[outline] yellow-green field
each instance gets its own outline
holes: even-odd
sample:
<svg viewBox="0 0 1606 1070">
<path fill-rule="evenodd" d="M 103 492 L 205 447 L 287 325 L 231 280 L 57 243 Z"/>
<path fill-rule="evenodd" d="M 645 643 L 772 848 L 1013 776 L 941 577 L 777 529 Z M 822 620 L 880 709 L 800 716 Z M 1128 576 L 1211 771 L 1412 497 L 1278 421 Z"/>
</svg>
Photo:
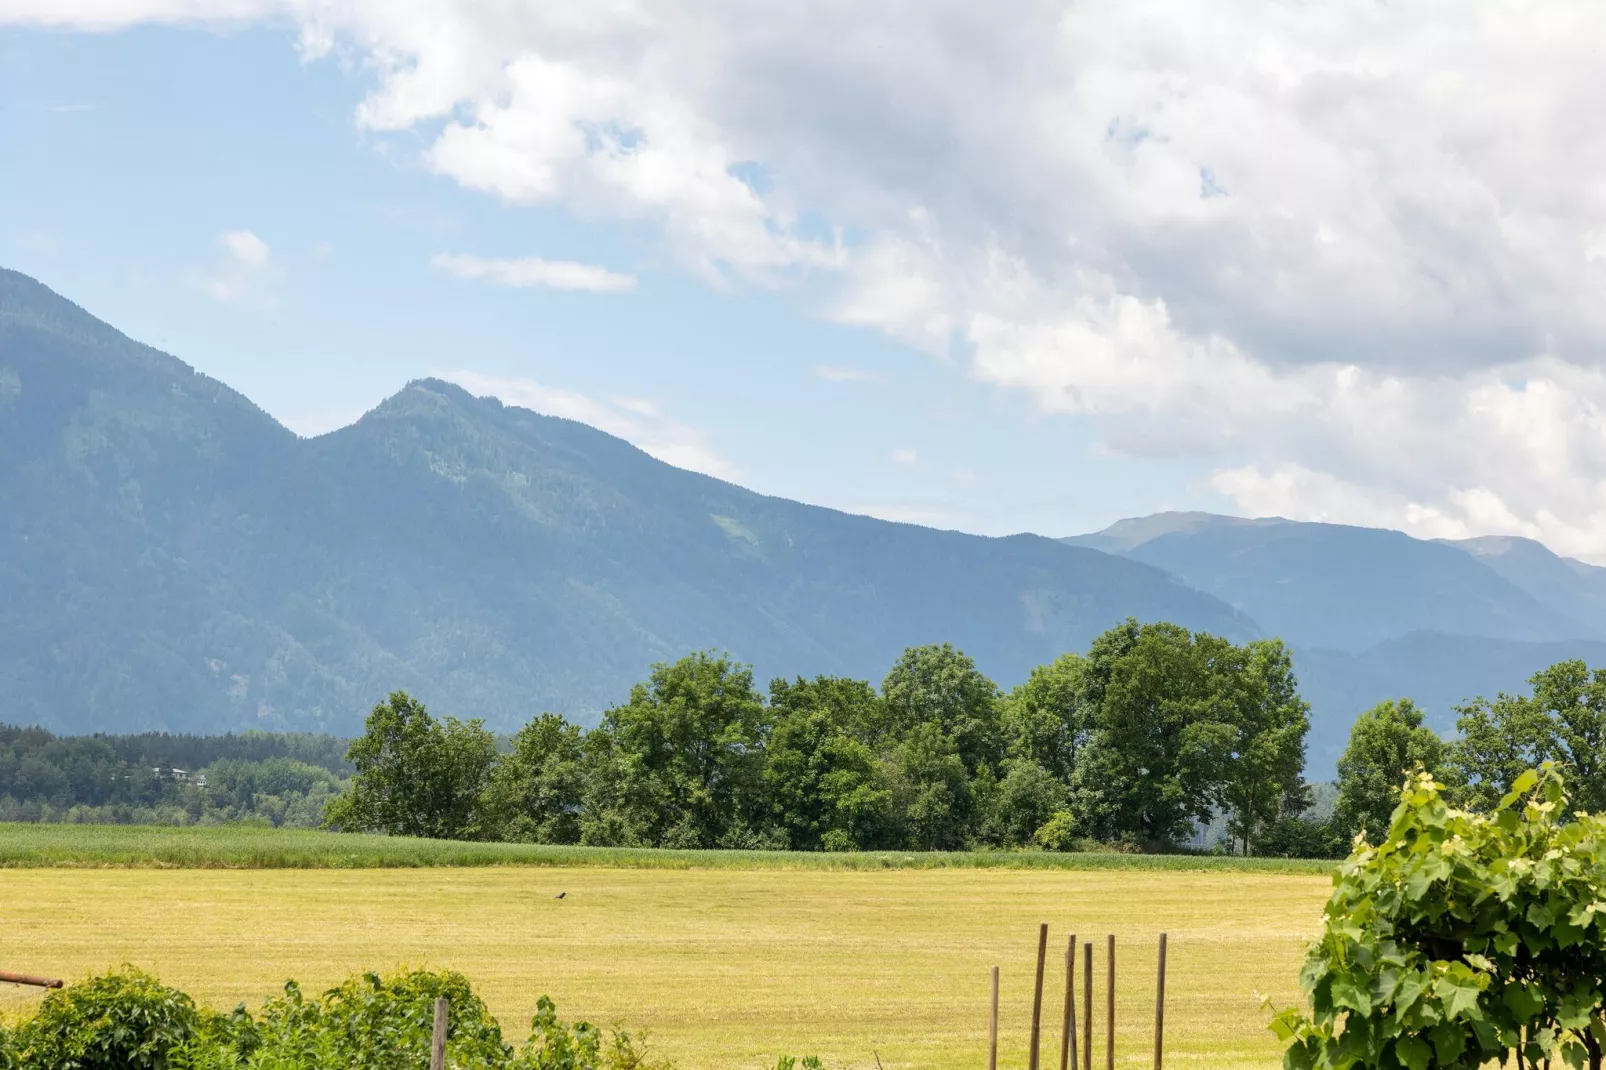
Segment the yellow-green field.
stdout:
<svg viewBox="0 0 1606 1070">
<path fill-rule="evenodd" d="M 1051 948 L 1044 1048 L 1057 1057 L 1064 940 L 1071 929 L 1095 940 L 1101 1003 L 1104 934 L 1117 934 L 1119 1066 L 1146 1065 L 1150 1057 L 1156 933 L 1169 931 L 1167 1067 L 1276 1067 L 1280 1062 L 1261 1001 L 1294 1002 L 1303 947 L 1315 934 L 1330 881 L 1324 876 L 1235 872 L 966 870 L 654 870 L 502 867 L 338 870 L 14 869 L 0 871 L 0 968 L 73 977 L 131 961 L 221 1009 L 243 1000 L 254 1005 L 290 976 L 310 987 L 328 985 L 354 972 L 413 964 L 454 968 L 468 975 L 509 1032 L 522 1036 L 538 995 L 551 994 L 562 1015 L 647 1029 L 654 1049 L 683 1068 L 769 1067 L 780 1053 L 819 1054 L 832 1066 L 855 1067 L 984 1067 L 987 977 L 993 964 L 1003 967 L 1002 1063 L 1023 1066 L 1037 923 L 1051 923 Z M 33 1000 L 0 993 L 0 1010 L 23 1011 Z"/>
</svg>

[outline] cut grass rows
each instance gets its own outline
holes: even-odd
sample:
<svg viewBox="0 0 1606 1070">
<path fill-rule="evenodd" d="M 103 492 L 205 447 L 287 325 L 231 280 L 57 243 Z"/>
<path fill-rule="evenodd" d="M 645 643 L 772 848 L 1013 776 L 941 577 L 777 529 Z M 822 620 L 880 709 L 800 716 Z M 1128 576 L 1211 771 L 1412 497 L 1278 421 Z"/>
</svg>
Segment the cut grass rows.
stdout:
<svg viewBox="0 0 1606 1070">
<path fill-rule="evenodd" d="M 1002 966 L 1002 1067 L 1024 1067 L 1037 923 L 1050 922 L 1054 965 L 1071 929 L 1098 947 L 1096 1006 L 1102 1006 L 1103 936 L 1116 933 L 1119 959 L 1117 1067 L 1136 1068 L 1149 1064 L 1156 935 L 1169 931 L 1167 1069 L 1270 1070 L 1281 1062 L 1262 996 L 1284 1006 L 1298 999 L 1297 976 L 1305 945 L 1317 932 L 1330 881 L 1319 876 L 1266 873 L 946 869 L 906 870 L 543 868 L 539 867 L 336 870 L 11 869 L 0 878 L 0 967 L 74 978 L 130 961 L 216 1008 L 258 1004 L 291 976 L 317 990 L 361 971 L 419 965 L 465 972 L 508 1032 L 522 1037 L 539 995 L 550 994 L 563 1015 L 650 1031 L 652 1049 L 684 1070 L 766 1070 L 780 1054 L 820 1054 L 834 1070 L 971 1070 L 985 1064 L 987 970 Z M 1044 1049 L 1057 1058 L 1061 967 L 1049 971 Z M 24 1012 L 38 997 L 0 1000 L 0 1014 Z"/>
<path fill-rule="evenodd" d="M 1236 872 L 1327 875 L 1335 870 L 1334 862 L 1183 855 L 1143 855 L 1108 853 L 1064 854 L 1026 851 L 810 853 L 790 852 L 665 850 L 474 843 L 238 826 L 185 827 L 0 824 L 0 867 L 146 867 L 241 869 L 343 869 L 517 866 L 676 870 L 789 870 L 868 871 L 950 869 L 994 869 L 1080 871 Z"/>
</svg>

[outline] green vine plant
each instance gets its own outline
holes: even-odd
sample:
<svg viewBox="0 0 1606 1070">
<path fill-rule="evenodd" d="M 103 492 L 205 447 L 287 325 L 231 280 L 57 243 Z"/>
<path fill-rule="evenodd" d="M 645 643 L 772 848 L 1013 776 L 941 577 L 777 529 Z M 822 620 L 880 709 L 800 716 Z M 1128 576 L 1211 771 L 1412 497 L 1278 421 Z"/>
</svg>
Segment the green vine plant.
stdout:
<svg viewBox="0 0 1606 1070">
<path fill-rule="evenodd" d="M 1324 929 L 1300 974 L 1310 1013 L 1292 1008 L 1277 1014 L 1270 1027 L 1286 1043 L 1285 1070 L 1443 1070 L 1498 1065 L 1537 1070 L 1555 1065 L 1600 1070 L 1606 1036 L 1606 816 L 1568 812 L 1564 778 L 1552 763 L 1522 774 L 1492 811 L 1478 814 L 1447 805 L 1443 786 L 1425 772 L 1407 779 L 1385 840 L 1374 847 L 1358 836 L 1324 911 Z"/>
</svg>

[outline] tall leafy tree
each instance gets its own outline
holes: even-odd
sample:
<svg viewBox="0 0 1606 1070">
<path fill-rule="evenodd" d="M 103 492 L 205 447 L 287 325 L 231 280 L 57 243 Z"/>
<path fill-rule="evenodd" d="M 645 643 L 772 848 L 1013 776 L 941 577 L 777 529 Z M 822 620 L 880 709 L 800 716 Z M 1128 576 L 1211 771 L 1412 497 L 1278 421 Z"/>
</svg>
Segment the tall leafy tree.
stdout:
<svg viewBox="0 0 1606 1070">
<path fill-rule="evenodd" d="M 1338 762 L 1338 796 L 1334 806 L 1333 824 L 1347 840 L 1363 830 L 1375 839 L 1385 834 L 1407 776 L 1419 769 L 1437 776 L 1445 762 L 1446 744 L 1424 721 L 1424 714 L 1409 698 L 1382 702 L 1361 714 L 1352 726 L 1347 747 Z"/>
<path fill-rule="evenodd" d="M 985 788 L 973 781 L 973 790 L 979 797 L 979 841 L 996 846 L 1018 846 L 1034 842 L 1035 835 L 1057 815 L 1069 813 L 1067 786 L 1049 770 L 1031 758 L 1006 758 L 1003 763 L 1003 775 L 996 783 Z"/>
<path fill-rule="evenodd" d="M 892 796 L 892 809 L 899 828 L 898 841 L 909 850 L 957 850 L 965 845 L 973 812 L 972 781 L 953 738 L 935 721 L 915 726 L 886 754 L 882 764 Z M 984 768 L 979 780 L 991 779 L 991 770 Z"/>
<path fill-rule="evenodd" d="M 751 668 L 705 652 L 654 666 L 648 681 L 633 687 L 628 703 L 607 710 L 598 731 L 607 741 L 598 753 L 611 766 L 602 776 L 607 795 L 592 800 L 612 812 L 593 825 L 606 837 L 649 845 L 704 848 L 744 843 L 762 817 L 760 792 L 768 724 L 766 705 L 754 688 Z"/>
<path fill-rule="evenodd" d="M 1310 799 L 1303 777 L 1309 706 L 1299 695 L 1289 653 L 1279 640 L 1261 640 L 1240 647 L 1214 637 L 1196 636 L 1194 646 L 1206 663 L 1208 686 L 1225 704 L 1211 703 L 1212 716 L 1223 716 L 1223 726 L 1215 740 L 1218 759 L 1214 772 L 1220 783 L 1219 803 L 1229 815 L 1228 831 L 1240 841 L 1244 855 L 1254 854 L 1258 836 L 1281 816 L 1303 812 Z"/>
<path fill-rule="evenodd" d="M 329 803 L 325 823 L 346 831 L 369 831 L 447 839 L 471 838 L 480 833 L 480 800 L 496 758 L 495 740 L 479 720 L 433 719 L 424 704 L 397 690 L 370 711 L 363 735 L 351 743 L 347 756 L 357 771 L 349 788 Z"/>
<path fill-rule="evenodd" d="M 581 811 L 587 771 L 582 728 L 553 713 L 545 713 L 528 723 L 513 738 L 510 752 L 502 756 L 492 773 L 483 800 L 484 820 L 492 837 L 505 841 L 562 844 L 579 843 L 581 831 Z"/>
<path fill-rule="evenodd" d="M 1606 809 L 1606 669 L 1593 671 L 1581 660 L 1565 660 L 1530 677 L 1532 693 L 1526 696 L 1500 695 L 1494 700 L 1478 699 L 1459 708 L 1458 726 L 1461 736 L 1454 749 L 1453 762 L 1457 774 L 1465 781 L 1465 801 L 1480 808 L 1491 808 L 1524 770 L 1552 760 L 1563 770 L 1576 805 L 1591 812 Z"/>
<path fill-rule="evenodd" d="M 1186 834 L 1195 822 L 1209 819 L 1217 796 L 1219 763 L 1233 717 L 1228 697 L 1217 692 L 1218 676 L 1210 671 L 1210 651 L 1226 642 L 1167 623 L 1141 625 L 1131 618 L 1096 638 L 1087 657 L 1086 692 L 1092 731 L 1078 775 L 1083 784 L 1096 785 L 1100 796 L 1092 827 L 1099 836 L 1143 843 L 1173 842 Z"/>
<path fill-rule="evenodd" d="M 983 766 L 994 766 L 1002 755 L 1002 737 L 999 712 L 999 691 L 996 685 L 978 670 L 971 658 L 947 644 L 907 648 L 886 675 L 882 687 L 888 733 L 895 739 L 905 739 L 915 732 L 933 725 L 951 744 L 970 776 Z"/>
<path fill-rule="evenodd" d="M 1066 653 L 1049 664 L 1034 668 L 1025 682 L 1012 690 L 1002 701 L 1002 721 L 1008 752 L 1013 757 L 1033 762 L 1067 785 L 1073 780 L 1079 748 L 1085 743 L 1088 727 L 1084 696 L 1087 658 L 1075 653 Z"/>
<path fill-rule="evenodd" d="M 814 680 L 772 681 L 770 695 L 772 730 L 767 743 L 763 787 L 772 821 L 785 832 L 789 845 L 799 850 L 863 848 L 882 845 L 887 833 L 891 793 L 880 774 L 877 757 L 860 736 L 881 719 L 879 696 L 867 682 L 822 675 Z"/>
</svg>

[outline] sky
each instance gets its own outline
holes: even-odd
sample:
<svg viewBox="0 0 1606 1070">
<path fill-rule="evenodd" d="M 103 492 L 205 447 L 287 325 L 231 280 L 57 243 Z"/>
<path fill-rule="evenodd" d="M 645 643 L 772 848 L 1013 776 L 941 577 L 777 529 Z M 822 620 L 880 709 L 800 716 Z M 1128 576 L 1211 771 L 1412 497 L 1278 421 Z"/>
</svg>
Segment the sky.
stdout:
<svg viewBox="0 0 1606 1070">
<path fill-rule="evenodd" d="M 1070 3 L 610 0 L 565 4 L 478 0 L 0 0 L 0 265 L 32 275 L 112 324 L 230 384 L 302 435 L 346 425 L 411 379 L 430 375 L 616 433 L 669 462 L 800 501 L 986 534 L 1073 534 L 1166 508 L 1395 527 L 1425 538 L 1515 533 L 1606 563 L 1606 143 L 1593 106 L 1606 96 L 1606 13 L 1594 2 L 1084 0 Z"/>
</svg>

